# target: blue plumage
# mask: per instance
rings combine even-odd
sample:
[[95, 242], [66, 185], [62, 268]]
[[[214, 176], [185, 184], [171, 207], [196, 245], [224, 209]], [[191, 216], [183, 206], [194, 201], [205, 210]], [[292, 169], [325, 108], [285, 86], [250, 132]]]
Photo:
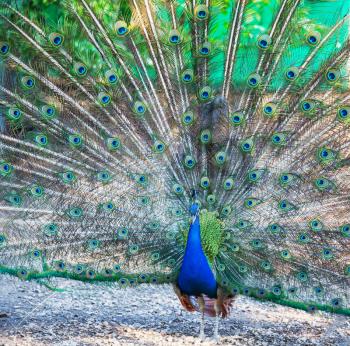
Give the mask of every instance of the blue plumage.
[[198, 213], [190, 227], [185, 253], [178, 278], [178, 286], [182, 292], [188, 295], [199, 296], [204, 294], [211, 298], [217, 298], [217, 283], [202, 248], [201, 241], [199, 216]]

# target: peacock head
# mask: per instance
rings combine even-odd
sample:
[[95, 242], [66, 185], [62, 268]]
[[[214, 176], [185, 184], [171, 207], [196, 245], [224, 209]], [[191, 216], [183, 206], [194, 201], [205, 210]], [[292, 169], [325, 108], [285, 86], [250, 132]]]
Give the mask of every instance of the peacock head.
[[199, 204], [197, 202], [193, 202], [195, 203], [192, 203], [189, 209], [190, 214], [193, 216], [197, 215], [197, 212], [198, 214], [200, 207], [199, 209]]

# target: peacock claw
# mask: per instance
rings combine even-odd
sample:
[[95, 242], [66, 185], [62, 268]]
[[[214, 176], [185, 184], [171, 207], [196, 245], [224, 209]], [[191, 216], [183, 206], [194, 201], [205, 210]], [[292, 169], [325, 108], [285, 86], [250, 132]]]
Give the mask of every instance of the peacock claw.
[[216, 334], [218, 335], [214, 335], [213, 340], [214, 343], [219, 344], [220, 344], [220, 335]]

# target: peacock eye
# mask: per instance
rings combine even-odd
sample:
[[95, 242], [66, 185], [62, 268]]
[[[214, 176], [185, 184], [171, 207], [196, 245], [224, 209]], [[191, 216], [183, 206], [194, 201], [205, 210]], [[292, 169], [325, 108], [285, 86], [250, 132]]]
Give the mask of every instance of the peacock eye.
[[297, 292], [297, 288], [296, 287], [292, 287], [288, 289], [288, 292], [292, 294], [295, 294]]
[[282, 259], [287, 260], [289, 260], [291, 258], [291, 254], [290, 254], [289, 250], [286, 249], [281, 251], [281, 255]]
[[120, 138], [115, 137], [111, 137], [106, 139], [106, 145], [108, 149], [108, 150], [113, 152], [121, 148], [121, 143], [119, 139]]
[[17, 123], [23, 116], [21, 110], [15, 107], [11, 107], [7, 109], [6, 117], [12, 122]]
[[337, 298], [335, 298], [331, 300], [331, 305], [334, 307], [339, 307], [341, 304], [341, 299]]
[[272, 41], [270, 36], [268, 35], [261, 35], [258, 39], [257, 43], [259, 48], [263, 50], [265, 50], [269, 48], [271, 44]]
[[207, 6], [205, 5], [197, 5], [195, 8], [195, 15], [196, 19], [200, 20], [204, 20], [208, 18], [209, 14], [209, 11]]
[[104, 106], [108, 105], [111, 101], [111, 99], [110, 95], [104, 92], [100, 92], [98, 95], [98, 100], [100, 104]]
[[211, 194], [207, 196], [207, 203], [211, 205], [215, 203], [216, 202], [216, 198], [215, 195]]
[[145, 207], [150, 205], [151, 203], [151, 198], [148, 196], [140, 196], [136, 198], [137, 204], [142, 207]]
[[298, 280], [302, 282], [308, 281], [308, 277], [307, 273], [303, 272], [298, 272], [297, 275], [296, 274]]
[[193, 71], [189, 69], [186, 69], [182, 74], [182, 81], [187, 84], [192, 82], [193, 80]]
[[83, 266], [79, 264], [74, 267], [74, 272], [77, 274], [81, 274], [83, 271]]
[[203, 176], [205, 177], [202, 177], [200, 181], [200, 185], [203, 189], [207, 189], [210, 185], [210, 180], [207, 176]]
[[128, 34], [129, 30], [125, 21], [117, 21], [115, 25], [115, 28], [117, 36], [122, 37], [126, 36]]
[[316, 103], [314, 101], [310, 100], [305, 100], [301, 102], [301, 110], [305, 113], [306, 113], [310, 112], [314, 110], [316, 106]]
[[263, 297], [266, 293], [266, 292], [263, 288], [259, 288], [257, 291], [258, 296]]
[[134, 254], [138, 253], [139, 249], [139, 246], [136, 244], [132, 244], [129, 248], [129, 250], [130, 254]]
[[193, 112], [187, 111], [189, 112], [184, 113], [182, 117], [182, 123], [184, 126], [188, 126], [192, 124], [193, 124], [194, 120], [194, 117]]
[[323, 291], [324, 290], [320, 287], [315, 287], [314, 290], [316, 294], [321, 294]]
[[173, 192], [178, 195], [183, 194], [184, 190], [183, 186], [181, 185], [176, 183], [176, 185], [175, 183], [172, 187]]
[[111, 69], [111, 70], [106, 71], [104, 75], [105, 76], [105, 80], [106, 80], [108, 84], [112, 85], [116, 84], [117, 80], [118, 80], [117, 73], [115, 70]]
[[83, 142], [81, 135], [77, 134], [72, 134], [68, 136], [68, 141], [71, 146], [77, 148], [82, 146]]
[[[238, 272], [245, 273], [248, 271], [248, 267], [246, 265], [242, 264], [241, 264], [238, 269], [240, 271]], [[247, 294], [250, 292], [248, 291], [249, 292], [245, 294]]]
[[187, 155], [184, 160], [184, 164], [186, 168], [190, 169], [194, 168], [197, 162], [196, 161], [193, 156], [189, 155]]
[[175, 30], [172, 30], [169, 35], [169, 40], [170, 44], [175, 45], [179, 44], [181, 41], [181, 37], [179, 31]]
[[109, 172], [105, 170], [105, 171], [98, 172], [97, 175], [97, 180], [103, 183], [107, 183], [108, 182], [111, 180], [111, 176]]
[[221, 212], [222, 216], [226, 217], [227, 216], [231, 214], [232, 210], [232, 209], [229, 205], [225, 205], [222, 209]]
[[55, 224], [48, 224], [43, 227], [43, 233], [48, 237], [56, 236], [58, 232], [58, 226]]
[[287, 79], [287, 80], [292, 81], [296, 79], [299, 75], [299, 69], [296, 67], [290, 67], [285, 73], [285, 75]]
[[62, 261], [56, 261], [55, 264], [56, 269], [59, 270], [64, 270], [66, 266], [64, 262]]
[[0, 55], [5, 56], [9, 53], [10, 47], [8, 43], [6, 42], [0, 42]]
[[114, 265], [113, 271], [114, 270], [115, 272], [119, 272], [121, 270], [121, 266], [118, 264]]
[[95, 277], [95, 273], [94, 271], [90, 269], [90, 271], [89, 269], [86, 273], [86, 277], [89, 279], [93, 279]]
[[60, 177], [63, 183], [68, 184], [70, 184], [76, 180], [76, 178], [75, 174], [71, 171], [66, 171], [68, 172], [64, 172], [60, 174]]
[[40, 251], [38, 250], [34, 250], [33, 252], [33, 256], [36, 257], [40, 257], [41, 255]]
[[272, 293], [275, 295], [281, 295], [282, 291], [280, 287], [276, 286], [272, 288]]
[[37, 134], [34, 138], [34, 142], [38, 145], [43, 147], [47, 146], [48, 142], [48, 139], [46, 135], [42, 134]]
[[209, 87], [204, 87], [199, 90], [199, 99], [203, 101], [207, 101], [211, 96], [212, 92], [212, 89]]
[[350, 122], [350, 107], [348, 106], [343, 106], [339, 108], [337, 112], [337, 120], [345, 124], [349, 124]]
[[31, 187], [30, 191], [31, 195], [35, 197], [39, 197], [43, 196], [44, 192], [44, 189], [40, 186], [33, 185], [35, 186]]
[[339, 80], [340, 76], [340, 71], [335, 69], [329, 69], [326, 73], [326, 79], [330, 84], [335, 82]]
[[133, 109], [136, 115], [140, 117], [143, 117], [146, 112], [147, 109], [145, 104], [144, 103], [140, 101], [136, 101], [134, 104]]
[[242, 125], [244, 121], [244, 116], [243, 112], [235, 112], [230, 115], [230, 121], [231, 125], [235, 126], [236, 127]]
[[307, 36], [306, 37], [306, 42], [311, 46], [315, 46], [319, 44], [321, 37], [320, 33], [315, 31], [316, 32], [309, 32]]
[[67, 212], [68, 216], [72, 218], [81, 218], [79, 217], [83, 216], [83, 212], [82, 208], [78, 207], [73, 207], [67, 210]]
[[164, 153], [166, 149], [166, 146], [164, 142], [158, 139], [159, 140], [155, 140], [155, 141], [152, 148], [155, 153], [160, 154]]
[[346, 237], [350, 237], [350, 224], [346, 224], [341, 226], [340, 225], [340, 230], [343, 236]]
[[28, 274], [28, 271], [24, 269], [20, 269], [17, 273], [17, 275], [21, 278], [26, 278]]
[[106, 268], [105, 270], [104, 268], [104, 273], [106, 276], [110, 276], [113, 275], [113, 271], [110, 269]]
[[9, 162], [4, 161], [0, 161], [0, 176], [5, 177], [6, 177], [10, 176], [13, 171], [13, 166], [8, 163]]
[[49, 35], [49, 39], [51, 43], [54, 47], [60, 47], [62, 44], [64, 40], [64, 36], [58, 33], [52, 33]]
[[137, 175], [136, 178], [135, 178], [138, 183], [142, 186], [147, 186], [148, 184], [148, 177], [146, 175], [142, 174], [141, 175]]
[[318, 149], [317, 150], [317, 160], [322, 164], [328, 165], [334, 162], [337, 156], [337, 153], [331, 149], [326, 147], [322, 147]]
[[211, 46], [209, 42], [206, 42], [202, 44], [202, 45], [199, 49], [199, 55], [203, 57], [207, 57], [209, 55], [211, 50]]
[[263, 113], [267, 118], [271, 118], [276, 114], [277, 110], [277, 105], [271, 102], [267, 103], [266, 103], [263, 108]]
[[87, 69], [85, 65], [81, 63], [78, 62], [74, 64], [74, 70], [77, 76], [82, 77], [86, 75], [87, 73]]
[[21, 78], [21, 81], [22, 85], [24, 88], [30, 90], [28, 89], [33, 89], [35, 85], [35, 81], [33, 77], [29, 76], [25, 76]]
[[210, 130], [206, 129], [206, 130], [201, 131], [200, 138], [200, 140], [202, 144], [206, 144], [210, 143], [212, 138], [212, 134]]
[[228, 191], [233, 189], [234, 187], [234, 179], [231, 177], [226, 178], [223, 182], [223, 186], [224, 190]]
[[235, 295], [239, 294], [240, 290], [239, 292], [239, 288], [236, 287], [232, 289], [232, 293]]
[[252, 87], [250, 88], [255, 88], [259, 86], [261, 83], [261, 79], [260, 75], [257, 74], [257, 73], [253, 73], [255, 74], [251, 74], [248, 78], [247, 81], [248, 86]]

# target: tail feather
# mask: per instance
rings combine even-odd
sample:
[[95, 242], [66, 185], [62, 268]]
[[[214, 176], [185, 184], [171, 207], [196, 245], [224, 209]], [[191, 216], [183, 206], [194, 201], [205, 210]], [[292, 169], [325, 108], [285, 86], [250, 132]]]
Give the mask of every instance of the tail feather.
[[[123, 1], [107, 4], [103, 11], [98, 3], [82, 0], [51, 5], [58, 20], [50, 20], [40, 12], [31, 13], [0, 0], [0, 46], [1, 66], [0, 107], [0, 271], [35, 280], [56, 276], [92, 282], [117, 281], [122, 286], [140, 283], [174, 282], [181, 264], [189, 225], [189, 206], [195, 199], [201, 207], [202, 244], [219, 284], [232, 294], [242, 293], [306, 309], [313, 307], [349, 314], [349, 281], [350, 259], [347, 252], [349, 237], [348, 203], [350, 98], [349, 93], [349, 4], [341, 1], [256, 1], [240, 0], [218, 1]], [[212, 301], [206, 300], [206, 314], [213, 314]], [[231, 303], [228, 298], [222, 308], [225, 316]]]

